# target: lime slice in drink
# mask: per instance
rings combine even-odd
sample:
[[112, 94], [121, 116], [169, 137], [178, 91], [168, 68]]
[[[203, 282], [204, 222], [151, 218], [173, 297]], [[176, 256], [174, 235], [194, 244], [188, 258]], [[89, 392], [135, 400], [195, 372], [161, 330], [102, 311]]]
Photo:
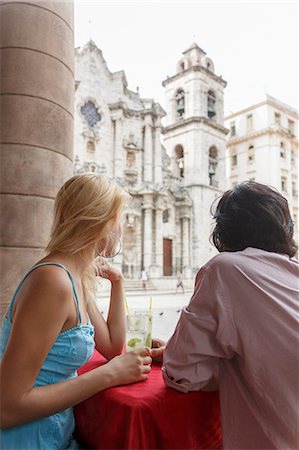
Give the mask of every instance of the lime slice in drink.
[[141, 342], [141, 339], [139, 338], [132, 338], [128, 341], [127, 345], [132, 348], [136, 347], [136, 343], [137, 344]]

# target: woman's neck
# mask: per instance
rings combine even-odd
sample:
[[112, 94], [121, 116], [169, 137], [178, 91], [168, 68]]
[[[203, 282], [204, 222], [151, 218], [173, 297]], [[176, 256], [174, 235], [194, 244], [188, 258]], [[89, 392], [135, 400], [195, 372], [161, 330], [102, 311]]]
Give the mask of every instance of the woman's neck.
[[84, 258], [79, 254], [68, 254], [61, 252], [52, 252], [45, 256], [40, 262], [55, 262], [63, 264], [71, 273], [76, 274], [81, 278], [88, 265], [87, 261], [89, 260], [92, 261], [92, 258], [88, 258]]

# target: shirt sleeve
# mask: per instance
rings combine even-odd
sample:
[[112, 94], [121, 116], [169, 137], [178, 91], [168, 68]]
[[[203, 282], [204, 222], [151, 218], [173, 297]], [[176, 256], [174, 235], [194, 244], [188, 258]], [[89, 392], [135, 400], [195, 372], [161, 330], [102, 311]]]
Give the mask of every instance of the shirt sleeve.
[[227, 297], [228, 293], [225, 287], [227, 274], [222, 275], [216, 267], [204, 266], [197, 274], [193, 295], [188, 306], [183, 309], [174, 333], [168, 342], [164, 354], [162, 371], [165, 384], [177, 390], [184, 392], [199, 390], [208, 383], [216, 371], [221, 358], [231, 359], [237, 350], [237, 334], [230, 305]]

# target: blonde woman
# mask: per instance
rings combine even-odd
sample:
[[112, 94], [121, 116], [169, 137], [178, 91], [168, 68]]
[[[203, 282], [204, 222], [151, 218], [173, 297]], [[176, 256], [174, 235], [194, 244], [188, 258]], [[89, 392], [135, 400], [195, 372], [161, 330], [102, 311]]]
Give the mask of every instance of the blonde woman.
[[[94, 262], [98, 255], [113, 255], [121, 235], [120, 216], [128, 197], [124, 190], [104, 177], [93, 174], [74, 175], [59, 191], [55, 203], [55, 214], [51, 237], [44, 258], [28, 271], [17, 288], [3, 322], [1, 349], [3, 356], [1, 366], [1, 394], [2, 448], [20, 450], [79, 448], [72, 436], [74, 425], [73, 406], [99, 391], [116, 385], [127, 384], [144, 380], [148, 377], [151, 360], [148, 349], [144, 348], [121, 355], [125, 340], [125, 319], [123, 277], [119, 271], [107, 262], [96, 268]], [[96, 308], [92, 294], [95, 281], [95, 271], [111, 281], [111, 296], [107, 322]], [[94, 346], [109, 360], [107, 364], [79, 377], [75, 371], [93, 355]]]

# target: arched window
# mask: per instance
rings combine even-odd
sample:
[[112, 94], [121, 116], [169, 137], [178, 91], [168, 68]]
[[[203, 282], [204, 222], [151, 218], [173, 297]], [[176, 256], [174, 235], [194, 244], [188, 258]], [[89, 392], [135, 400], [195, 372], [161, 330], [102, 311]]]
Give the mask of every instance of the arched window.
[[216, 179], [216, 174], [218, 162], [218, 151], [216, 147], [215, 146], [211, 146], [209, 150], [209, 184], [212, 186], [218, 186], [218, 183]]
[[183, 90], [181, 89], [179, 90], [178, 90], [175, 97], [176, 103], [176, 109], [177, 117], [179, 118], [183, 118], [185, 113], [185, 94]]
[[253, 129], [253, 114], [248, 114], [246, 118], [247, 122], [247, 132], [251, 132]]
[[180, 178], [184, 178], [184, 168], [185, 170], [184, 163], [184, 150], [182, 146], [183, 145], [177, 145], [175, 148], [175, 156], [177, 171], [177, 173]]
[[248, 162], [253, 162], [255, 158], [255, 154], [254, 147], [253, 145], [250, 145], [248, 149]]
[[207, 70], [211, 71], [209, 72], [214, 72], [214, 65], [211, 59], [210, 58], [206, 58], [205, 60], [206, 62], [206, 66]]
[[169, 210], [167, 209], [163, 211], [163, 223], [165, 223], [169, 222]]
[[95, 151], [95, 145], [93, 141], [88, 141], [87, 143], [86, 150], [87, 148], [87, 152], [92, 153], [96, 152]]
[[211, 90], [208, 91], [207, 102], [207, 108], [208, 116], [209, 118], [213, 118], [216, 114], [215, 107], [216, 101], [216, 97], [215, 93]]
[[231, 167], [233, 168], [237, 166], [237, 161], [238, 163], [237, 159], [238, 161], [236, 150], [237, 149], [233, 148], [231, 150]]
[[287, 178], [285, 176], [281, 176], [281, 190], [285, 193], [287, 193]]
[[286, 151], [284, 142], [280, 142], [280, 157], [282, 158], [286, 158]]

